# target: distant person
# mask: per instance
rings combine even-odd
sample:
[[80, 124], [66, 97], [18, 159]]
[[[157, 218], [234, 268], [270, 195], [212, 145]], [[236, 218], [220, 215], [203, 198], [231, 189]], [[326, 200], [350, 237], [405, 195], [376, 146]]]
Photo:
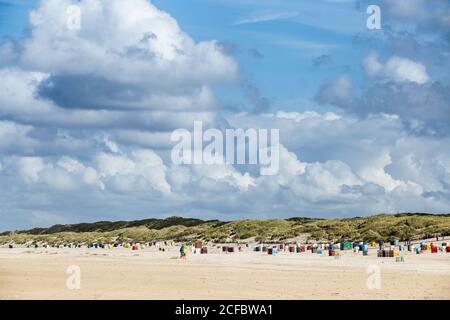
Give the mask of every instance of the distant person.
[[187, 248], [186, 245], [182, 244], [181, 243], [180, 250], [180, 259], [186, 259], [187, 252]]

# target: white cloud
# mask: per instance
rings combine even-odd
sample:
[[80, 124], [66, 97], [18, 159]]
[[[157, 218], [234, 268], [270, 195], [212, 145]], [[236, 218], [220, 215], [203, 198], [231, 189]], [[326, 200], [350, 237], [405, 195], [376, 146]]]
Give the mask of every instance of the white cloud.
[[125, 155], [116, 155], [103, 153], [97, 156], [97, 165], [100, 178], [104, 178], [105, 184], [109, 184], [115, 188], [124, 191], [132, 191], [135, 189], [143, 189], [152, 188], [160, 192], [168, 194], [172, 191], [166, 180], [166, 168], [161, 159], [156, 153], [151, 150], [138, 149], [133, 151], [129, 156]]
[[293, 18], [297, 16], [299, 14], [296, 12], [268, 12], [264, 13], [256, 14], [250, 17], [239, 20], [234, 23], [234, 25], [239, 25], [256, 23], [280, 20], [284, 20]]
[[307, 111], [302, 113], [296, 112], [288, 112], [280, 111], [276, 113], [276, 117], [282, 119], [291, 119], [295, 121], [296, 122], [300, 122], [305, 119], [324, 119], [322, 120], [330, 121], [337, 120], [341, 118], [342, 117], [332, 112], [327, 112], [323, 114], [323, 115], [315, 111]]
[[[82, 28], [78, 31], [65, 29], [65, 10], [70, 0], [49, 0], [41, 3], [31, 16], [30, 35], [17, 47], [11, 45], [0, 48], [7, 60], [0, 60], [0, 156], [0, 220], [10, 226], [86, 220], [143, 218], [152, 215], [188, 215], [209, 214], [208, 218], [230, 218], [308, 215], [313, 216], [339, 216], [387, 211], [423, 211], [446, 212], [450, 206], [450, 140], [444, 137], [418, 137], [405, 130], [402, 115], [375, 114], [362, 119], [346, 114], [330, 112], [324, 114], [314, 111], [280, 111], [274, 114], [233, 114], [222, 117], [218, 110], [221, 106], [212, 89], [214, 84], [235, 81], [238, 76], [238, 67], [234, 59], [224, 54], [215, 41], [196, 43], [182, 31], [174, 19], [145, 0], [122, 1], [92, 0], [79, 2], [82, 9]], [[171, 129], [192, 128], [194, 120], [203, 120], [205, 127], [271, 128], [280, 129], [280, 170], [276, 176], [259, 176], [257, 168], [226, 165], [173, 166], [169, 159]], [[364, 63], [369, 76], [401, 83], [426, 84], [429, 80], [425, 66], [408, 59], [394, 56], [383, 63], [375, 56], [369, 56]], [[317, 100], [344, 105], [352, 102], [353, 85], [349, 76], [341, 75], [323, 86]], [[438, 94], [446, 88], [437, 88]]]
[[58, 73], [81, 74], [93, 73], [110, 80], [128, 83], [163, 85], [173, 85], [174, 81], [184, 83], [187, 79], [193, 83], [203, 83], [216, 80], [233, 79], [238, 66], [231, 58], [223, 55], [213, 41], [196, 43], [186, 34], [181, 31], [175, 19], [165, 12], [159, 10], [149, 2], [144, 0], [121, 1], [91, 0], [77, 3], [81, 10], [81, 30], [71, 30], [66, 27], [67, 17], [66, 8], [73, 3], [69, 0], [56, 1], [50, 0], [41, 3], [40, 7], [31, 13], [30, 20], [32, 30], [31, 37], [25, 40], [22, 60], [25, 65], [47, 72]]
[[346, 75], [341, 75], [337, 77], [332, 79], [322, 85], [315, 99], [320, 103], [327, 104], [346, 104], [351, 102], [353, 93], [353, 85], [351, 79]]
[[[1, 175], [4, 206], [10, 207], [28, 197], [35, 213], [37, 207], [49, 214], [71, 214], [76, 211], [95, 212], [105, 210], [123, 219], [145, 217], [151, 212], [196, 216], [198, 212], [209, 213], [208, 218], [257, 217], [267, 213], [271, 216], [294, 216], [298, 215], [345, 216], [352, 214], [364, 215], [376, 212], [417, 211], [445, 212], [450, 204], [450, 151], [441, 145], [450, 145], [449, 140], [410, 136], [404, 130], [398, 117], [375, 116], [361, 121], [342, 115], [331, 121], [323, 114], [304, 112], [306, 116], [281, 112], [276, 115], [241, 114], [228, 118], [233, 127], [280, 127], [280, 170], [276, 176], [260, 176], [246, 169], [229, 165], [190, 165], [174, 166], [153, 150], [123, 145], [109, 137], [108, 141], [120, 149], [121, 153], [95, 150], [83, 159], [71, 156], [23, 157], [6, 157], [2, 162]], [[68, 194], [79, 200], [72, 205], [66, 205], [64, 213], [58, 213]], [[18, 207], [22, 215], [32, 209]], [[22, 180], [9, 180], [18, 175]]]
[[427, 73], [425, 66], [419, 63], [406, 58], [395, 56], [390, 57], [385, 64], [381, 63], [375, 54], [369, 54], [364, 60], [363, 64], [367, 74], [372, 77], [380, 77], [386, 80], [390, 80], [398, 82], [414, 82], [418, 84], [426, 84], [430, 79]]
[[18, 169], [18, 173], [27, 181], [32, 182], [36, 182], [39, 178], [39, 174], [45, 167], [44, 163], [42, 159], [38, 157], [22, 157], [14, 160], [15, 164]]
[[40, 72], [28, 72], [15, 68], [10, 69], [0, 69], [0, 77], [2, 80], [0, 84], [0, 112], [5, 116], [15, 114], [19, 114], [23, 116], [36, 116], [42, 113], [50, 112], [54, 110], [54, 106], [45, 101], [38, 100], [35, 95], [37, 85], [47, 78], [47, 74]]
[[189, 125], [192, 119], [202, 119], [209, 123], [217, 121], [217, 110], [222, 106], [211, 89], [214, 84], [238, 81], [238, 66], [234, 58], [224, 53], [216, 41], [196, 42], [180, 29], [175, 19], [145, 0], [120, 1], [94, 0], [77, 2], [81, 9], [81, 30], [72, 30], [66, 27], [67, 17], [66, 8], [73, 3], [69, 0], [55, 1], [43, 1], [30, 15], [30, 33], [15, 46], [10, 42], [5, 42], [0, 50], [9, 56], [8, 61], [0, 61], [0, 116], [22, 124], [73, 129], [81, 128], [139, 130], [158, 134]]

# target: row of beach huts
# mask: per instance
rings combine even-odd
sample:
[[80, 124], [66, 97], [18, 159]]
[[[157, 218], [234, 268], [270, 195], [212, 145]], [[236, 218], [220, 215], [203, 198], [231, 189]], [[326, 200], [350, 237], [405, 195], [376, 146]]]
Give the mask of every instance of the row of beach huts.
[[[304, 243], [286, 242], [265, 244], [261, 243], [255, 244], [251, 246], [253, 251], [274, 255], [280, 252], [297, 253], [327, 254], [330, 256], [339, 256], [341, 252], [352, 251], [356, 253], [360, 253], [364, 256], [369, 255], [369, 249], [377, 250], [377, 257], [395, 257], [399, 256], [401, 252], [408, 252], [417, 254], [445, 252], [450, 254], [450, 243], [444, 242], [439, 243], [427, 242], [422, 242], [413, 244], [409, 242], [400, 243], [397, 239], [389, 242], [350, 242], [350, 241], [335, 243]], [[133, 251], [143, 250], [150, 247], [153, 247], [160, 251], [164, 251], [171, 247], [182, 245], [173, 241], [153, 241], [151, 242], [134, 242], [92, 243], [84, 244], [76, 243], [72, 243], [53, 245], [35, 242], [27, 245], [28, 248], [77, 248], [100, 249], [111, 249], [118, 248], [129, 249]], [[229, 253], [240, 252], [244, 250], [249, 251], [250, 244], [205, 244], [201, 241], [196, 241], [191, 247], [191, 253], [200, 254], [209, 254], [208, 246], [216, 252]], [[9, 244], [9, 248], [13, 248], [13, 244]]]

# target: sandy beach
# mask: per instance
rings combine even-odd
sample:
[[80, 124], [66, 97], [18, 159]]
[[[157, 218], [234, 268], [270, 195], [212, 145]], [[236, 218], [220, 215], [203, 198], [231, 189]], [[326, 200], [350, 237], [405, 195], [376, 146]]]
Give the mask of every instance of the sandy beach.
[[[284, 252], [271, 256], [264, 253], [252, 252], [250, 248], [243, 252], [227, 254], [214, 250], [212, 254], [200, 255], [189, 254], [186, 260], [179, 260], [176, 246], [164, 252], [149, 248], [135, 252], [125, 249], [54, 249], [0, 248], [0, 299], [269, 299], [450, 299], [450, 254], [442, 252], [435, 254], [428, 253], [417, 255], [404, 252], [404, 262], [396, 262], [395, 258], [376, 258], [376, 250], [370, 250], [369, 256], [364, 257], [351, 252], [345, 252], [338, 258], [309, 253], [300, 254]], [[78, 266], [80, 271], [80, 289], [68, 289], [66, 282], [71, 275], [66, 270], [71, 266]], [[374, 274], [367, 272], [369, 266], [374, 270], [380, 270], [380, 288], [368, 289], [367, 280]]]

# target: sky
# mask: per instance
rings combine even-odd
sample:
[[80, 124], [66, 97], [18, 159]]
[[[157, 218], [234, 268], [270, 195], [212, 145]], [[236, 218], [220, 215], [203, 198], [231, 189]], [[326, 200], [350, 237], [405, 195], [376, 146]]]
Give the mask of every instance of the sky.
[[[307, 0], [301, 1], [249, 0], [42, 0], [0, 0], [0, 231], [68, 223], [178, 216], [208, 219], [281, 218], [300, 216], [327, 218], [361, 216], [379, 213], [414, 212], [450, 213], [450, 3], [445, 0]], [[207, 128], [280, 129], [280, 169], [276, 175], [262, 176], [255, 167], [234, 165], [176, 165], [171, 160], [171, 133], [178, 128], [192, 129], [195, 120], [201, 120]], [[368, 29], [368, 5], [378, 5], [381, 15], [381, 29]], [[80, 9], [79, 29], [69, 26], [72, 5]]]

